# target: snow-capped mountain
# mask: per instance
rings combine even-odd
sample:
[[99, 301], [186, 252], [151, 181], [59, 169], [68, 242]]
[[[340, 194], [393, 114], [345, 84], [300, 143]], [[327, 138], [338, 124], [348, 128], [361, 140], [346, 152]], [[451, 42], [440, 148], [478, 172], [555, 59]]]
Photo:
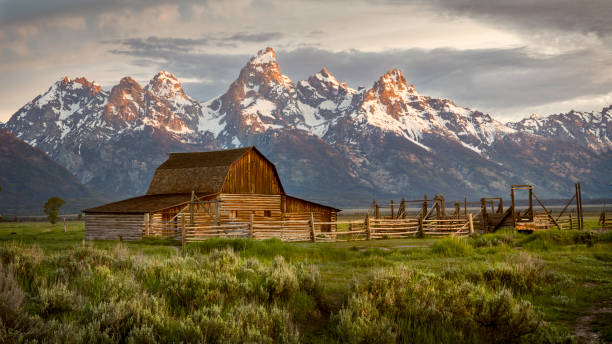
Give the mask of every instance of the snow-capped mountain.
[[612, 106], [604, 107], [601, 111], [585, 112], [571, 111], [564, 114], [556, 114], [544, 117], [533, 114], [529, 117], [517, 122], [509, 122], [508, 126], [518, 131], [525, 132], [541, 136], [557, 138], [589, 148], [596, 151], [600, 151], [604, 152], [612, 149]]
[[398, 70], [389, 71], [367, 88], [354, 89], [339, 80], [325, 68], [304, 80], [294, 82], [282, 73], [272, 47], [260, 51], [248, 61], [225, 93], [201, 104], [186, 95], [178, 79], [167, 71], [159, 72], [144, 88], [131, 78], [124, 78], [108, 92], [84, 78], [59, 80], [47, 91], [19, 109], [3, 127], [32, 145], [41, 149], [76, 175], [85, 184], [114, 198], [143, 193], [156, 165], [165, 159], [167, 152], [228, 148], [255, 144], [277, 164], [288, 191], [323, 201], [345, 200], [347, 195], [358, 201], [375, 194], [380, 197], [444, 193], [451, 196], [505, 195], [509, 183], [532, 183], [546, 188], [545, 197], [557, 197], [570, 192], [573, 181], [593, 181], [593, 189], [586, 185], [585, 191], [598, 196], [600, 171], [610, 166], [610, 107], [599, 113], [571, 113], [538, 119], [532, 118], [506, 125], [481, 112], [457, 105], [450, 100], [422, 96]]
[[46, 92], [32, 100], [14, 114], [4, 127], [34, 147], [40, 148], [78, 177], [82, 183], [110, 198], [134, 193], [146, 187], [149, 182], [145, 180], [155, 166], [163, 161], [166, 153], [171, 150], [193, 150], [194, 142], [206, 146], [211, 141], [211, 137], [197, 134], [195, 128], [202, 114], [200, 104], [185, 95], [178, 80], [168, 72], [159, 72], [145, 88], [129, 77], [125, 77], [107, 93], [100, 86], [84, 78], [71, 79], [65, 78], [53, 84]]

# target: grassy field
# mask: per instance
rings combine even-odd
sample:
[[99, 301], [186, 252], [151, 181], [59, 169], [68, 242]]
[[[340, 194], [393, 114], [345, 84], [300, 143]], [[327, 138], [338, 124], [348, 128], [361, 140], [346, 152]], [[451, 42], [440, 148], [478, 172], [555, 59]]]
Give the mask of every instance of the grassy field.
[[429, 343], [516, 342], [533, 343], [612, 342], [612, 234], [548, 231], [527, 235], [506, 231], [464, 239], [438, 238], [362, 241], [334, 243], [284, 243], [277, 240], [214, 240], [182, 247], [172, 240], [144, 240], [136, 242], [84, 241], [83, 222], [69, 222], [65, 234], [62, 225], [53, 226], [45, 223], [0, 223], [0, 342], [110, 342], [143, 343], [166, 342], [260, 342]]

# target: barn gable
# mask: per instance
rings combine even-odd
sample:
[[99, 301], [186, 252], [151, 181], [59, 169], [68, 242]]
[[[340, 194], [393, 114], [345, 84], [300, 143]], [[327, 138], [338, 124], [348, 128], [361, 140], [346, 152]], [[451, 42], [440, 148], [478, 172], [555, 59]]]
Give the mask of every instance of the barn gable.
[[268, 160], [254, 147], [246, 147], [237, 149], [207, 152], [185, 153], [170, 153], [167, 161], [157, 168], [146, 195], [152, 195], [176, 193], [190, 193], [193, 189], [197, 194], [230, 193], [285, 194], [275, 166]]

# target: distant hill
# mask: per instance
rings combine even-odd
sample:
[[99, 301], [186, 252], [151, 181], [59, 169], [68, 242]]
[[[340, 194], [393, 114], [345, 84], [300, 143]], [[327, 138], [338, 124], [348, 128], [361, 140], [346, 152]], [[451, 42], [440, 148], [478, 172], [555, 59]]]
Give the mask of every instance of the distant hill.
[[44, 205], [47, 199], [53, 196], [58, 196], [66, 200], [66, 205], [62, 208], [62, 212], [77, 212], [81, 209], [100, 202], [100, 198], [86, 188], [67, 170], [50, 159], [43, 151], [32, 147], [9, 132], [0, 129], [0, 185], [2, 189], [0, 193], [0, 214], [5, 215], [42, 214]]

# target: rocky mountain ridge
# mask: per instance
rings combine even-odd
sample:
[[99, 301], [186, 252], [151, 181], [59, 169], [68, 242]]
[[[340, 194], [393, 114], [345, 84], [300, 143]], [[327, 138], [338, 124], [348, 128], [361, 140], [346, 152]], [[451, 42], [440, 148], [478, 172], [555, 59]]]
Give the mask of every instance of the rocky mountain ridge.
[[267, 48], [252, 57], [223, 95], [201, 103], [186, 95], [178, 79], [167, 71], [161, 71], [144, 88], [130, 77], [124, 78], [107, 93], [98, 85], [83, 78], [61, 80], [16, 112], [3, 127], [32, 145], [41, 149], [76, 175], [83, 183], [113, 199], [143, 193], [155, 167], [164, 160], [168, 152], [229, 148], [255, 144], [277, 164], [287, 190], [302, 196], [343, 205], [346, 198], [364, 200], [372, 196], [385, 197], [444, 193], [455, 197], [505, 194], [510, 183], [531, 183], [546, 189], [541, 193], [547, 197], [560, 197], [571, 192], [571, 183], [580, 180], [587, 182], [586, 195], [600, 196], [603, 183], [608, 179], [601, 172], [610, 166], [611, 107], [600, 112], [584, 113], [574, 112], [504, 124], [481, 112], [459, 106], [449, 100], [421, 96], [399, 70], [391, 70], [377, 80], [371, 88], [354, 89], [339, 81], [325, 68], [304, 80], [295, 83], [281, 72], [273, 48]]

